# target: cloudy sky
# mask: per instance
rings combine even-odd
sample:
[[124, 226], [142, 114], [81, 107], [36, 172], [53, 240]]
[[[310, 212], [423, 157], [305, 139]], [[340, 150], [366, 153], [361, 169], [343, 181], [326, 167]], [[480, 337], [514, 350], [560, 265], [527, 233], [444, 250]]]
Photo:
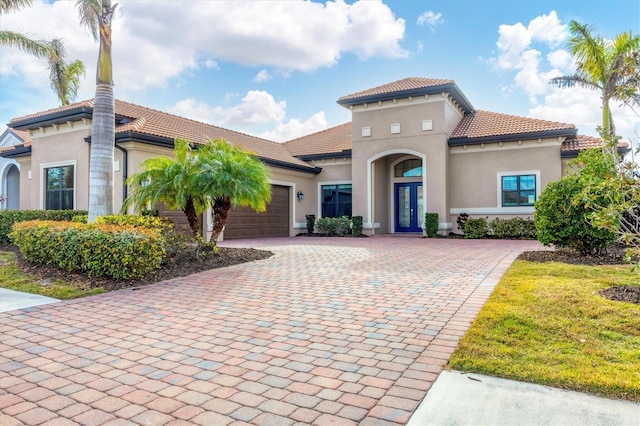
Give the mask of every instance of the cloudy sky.
[[[574, 123], [582, 134], [593, 135], [600, 120], [599, 93], [582, 89], [556, 89], [547, 83], [551, 77], [570, 74], [574, 66], [565, 46], [568, 24], [572, 19], [597, 26], [597, 33], [609, 38], [625, 31], [640, 32], [640, 3], [636, 0], [530, 0], [418, 1], [400, 0], [316, 1], [120, 0], [113, 24], [113, 51], [115, 94], [119, 99], [278, 141], [286, 140], [349, 121], [350, 113], [336, 104], [338, 97], [410, 76], [454, 79], [476, 109]], [[24, 32], [37, 39], [63, 38], [70, 59], [81, 59], [88, 69], [77, 100], [93, 98], [98, 44], [79, 24], [73, 0], [48, 1], [34, 0], [33, 6], [1, 17], [0, 28]], [[46, 64], [12, 48], [0, 47], [0, 133], [11, 118], [58, 106], [49, 85]], [[629, 108], [615, 108], [614, 117], [619, 134], [637, 143], [640, 136], [640, 118]]]

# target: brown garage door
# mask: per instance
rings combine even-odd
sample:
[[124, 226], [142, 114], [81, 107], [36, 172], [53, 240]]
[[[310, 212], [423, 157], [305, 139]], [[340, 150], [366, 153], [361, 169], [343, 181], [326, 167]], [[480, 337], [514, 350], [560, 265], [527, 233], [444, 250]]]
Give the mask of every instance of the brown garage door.
[[284, 186], [272, 185], [272, 201], [268, 204], [265, 212], [257, 213], [248, 207], [242, 207], [234, 208], [229, 212], [224, 233], [224, 239], [231, 239], [263, 237], [289, 236], [289, 207], [290, 203], [289, 198], [289, 187]]

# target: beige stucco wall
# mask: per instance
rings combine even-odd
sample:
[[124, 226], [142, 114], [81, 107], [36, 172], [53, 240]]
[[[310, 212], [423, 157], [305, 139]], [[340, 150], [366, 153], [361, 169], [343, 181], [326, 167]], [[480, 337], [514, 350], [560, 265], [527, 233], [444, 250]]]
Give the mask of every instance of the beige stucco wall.
[[[422, 179], [426, 189], [425, 193], [426, 211], [438, 213], [441, 222], [445, 222], [449, 215], [447, 184], [449, 161], [448, 137], [463, 115], [447, 99], [437, 96], [427, 99], [399, 100], [394, 104], [388, 102], [382, 105], [362, 106], [355, 107], [352, 111], [353, 146], [352, 150], [353, 214], [364, 216], [365, 226], [379, 224], [378, 232], [393, 232], [393, 218], [394, 210], [391, 165], [399, 156], [412, 156], [426, 159], [425, 175]], [[432, 120], [432, 130], [422, 130], [423, 120]], [[400, 134], [391, 134], [391, 127], [393, 123], [400, 123]], [[371, 137], [362, 137], [361, 127], [371, 127]], [[368, 168], [370, 161], [374, 166]]]
[[549, 182], [559, 179], [562, 173], [562, 167], [560, 155], [560, 141], [555, 139], [497, 143], [462, 147], [452, 147], [450, 151], [450, 195], [451, 215], [450, 220], [453, 224], [458, 215], [462, 212], [475, 216], [501, 217], [505, 218], [517, 216], [531, 217], [533, 207], [520, 207], [502, 208], [498, 197], [500, 184], [499, 175], [504, 172], [516, 174], [533, 173], [538, 175], [537, 189], [538, 195]]

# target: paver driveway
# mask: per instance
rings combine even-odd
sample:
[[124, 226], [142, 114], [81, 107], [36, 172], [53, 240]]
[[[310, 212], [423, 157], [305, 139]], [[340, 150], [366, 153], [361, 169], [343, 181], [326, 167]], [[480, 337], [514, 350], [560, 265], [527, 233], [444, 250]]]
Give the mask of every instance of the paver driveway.
[[274, 258], [202, 273], [149, 286], [0, 314], [0, 425], [17, 424], [186, 424], [219, 425], [234, 423], [271, 424], [368, 424], [405, 423], [419, 404], [502, 273], [520, 251], [539, 248], [538, 243], [522, 241], [473, 241], [390, 237], [365, 238], [290, 238], [229, 242], [226, 246], [251, 246], [273, 250]]

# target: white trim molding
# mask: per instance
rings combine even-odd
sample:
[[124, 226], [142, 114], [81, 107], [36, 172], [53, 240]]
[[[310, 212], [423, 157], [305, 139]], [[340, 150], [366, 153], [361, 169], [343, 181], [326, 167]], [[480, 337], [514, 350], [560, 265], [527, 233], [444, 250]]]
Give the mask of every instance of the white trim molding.
[[466, 213], [472, 215], [530, 215], [534, 213], [534, 206], [526, 206], [524, 207], [508, 207], [500, 208], [492, 207], [470, 208], [450, 208], [450, 214], [459, 214]]

